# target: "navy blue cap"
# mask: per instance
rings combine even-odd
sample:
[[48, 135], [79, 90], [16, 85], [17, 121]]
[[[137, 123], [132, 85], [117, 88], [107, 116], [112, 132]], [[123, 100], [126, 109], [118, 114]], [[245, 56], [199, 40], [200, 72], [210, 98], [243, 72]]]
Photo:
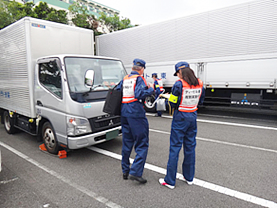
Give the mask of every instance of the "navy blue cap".
[[175, 66], [175, 71], [174, 76], [177, 76], [177, 72], [181, 69], [184, 68], [189, 67], [189, 64], [186, 62], [178, 62]]
[[152, 77], [155, 76], [157, 76], [157, 73], [152, 73]]
[[135, 66], [140, 66], [144, 68], [147, 68], [145, 66], [146, 62], [144, 60], [140, 59], [134, 59], [133, 64]]

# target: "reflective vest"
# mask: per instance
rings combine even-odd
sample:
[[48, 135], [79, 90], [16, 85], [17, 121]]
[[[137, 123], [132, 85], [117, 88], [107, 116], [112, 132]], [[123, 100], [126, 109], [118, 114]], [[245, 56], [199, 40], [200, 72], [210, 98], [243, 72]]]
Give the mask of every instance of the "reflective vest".
[[182, 83], [182, 95], [180, 104], [178, 110], [184, 112], [193, 112], [197, 110], [198, 109], [197, 106], [202, 92], [203, 82], [199, 79], [198, 78], [199, 85], [195, 86], [191, 86], [186, 82], [184, 80], [180, 79], [180, 80]]
[[163, 87], [163, 83], [162, 79], [157, 79], [157, 81], [159, 85], [160, 90], [161, 90], [165, 89]]
[[130, 103], [138, 100], [136, 99], [135, 98], [135, 90], [137, 78], [137, 77], [141, 76], [147, 86], [147, 83], [145, 79], [142, 76], [138, 75], [133, 75], [129, 77], [129, 75], [126, 75], [123, 80], [123, 94], [122, 103]]

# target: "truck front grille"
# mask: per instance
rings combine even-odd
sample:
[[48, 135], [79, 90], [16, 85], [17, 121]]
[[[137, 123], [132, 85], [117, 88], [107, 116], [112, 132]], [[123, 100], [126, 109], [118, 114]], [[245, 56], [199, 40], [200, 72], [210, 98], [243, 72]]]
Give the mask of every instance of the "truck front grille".
[[93, 133], [105, 130], [116, 127], [121, 125], [120, 116], [107, 116], [107, 115], [102, 117], [98, 117], [90, 118], [89, 120], [92, 130]]

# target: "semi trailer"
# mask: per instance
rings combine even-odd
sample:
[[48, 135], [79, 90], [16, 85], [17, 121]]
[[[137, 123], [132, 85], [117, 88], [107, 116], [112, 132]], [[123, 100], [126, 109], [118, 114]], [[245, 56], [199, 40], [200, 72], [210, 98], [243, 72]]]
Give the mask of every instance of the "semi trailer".
[[14, 133], [19, 129], [42, 139], [48, 152], [55, 154], [62, 148], [67, 150], [78, 149], [115, 138], [121, 133], [120, 117], [108, 115], [102, 111], [105, 99], [109, 88], [113, 86], [114, 82], [119, 82], [125, 76], [126, 71], [121, 61], [114, 58], [100, 57], [94, 56], [94, 31], [33, 18], [25, 17], [0, 31], [0, 109], [1, 121], [4, 125], [5, 130], [10, 134]]
[[[158, 23], [131, 28], [112, 33], [99, 36], [96, 39], [96, 51], [97, 55], [110, 56], [118, 58], [122, 60], [127, 70], [130, 71], [132, 66], [132, 60], [135, 58], [143, 58], [146, 62], [146, 69], [144, 75], [147, 81], [152, 82], [151, 73], [157, 73], [159, 78], [162, 78], [165, 90], [169, 91], [178, 78], [173, 76], [175, 64], [180, 61], [187, 61], [197, 76], [203, 81], [206, 91], [204, 106], [222, 106], [226, 107], [277, 110], [277, 1], [269, 0], [257, 0], [251, 2], [193, 15], [170, 20]], [[150, 111], [149, 107], [155, 99], [150, 97], [146, 99], [146, 108]]]

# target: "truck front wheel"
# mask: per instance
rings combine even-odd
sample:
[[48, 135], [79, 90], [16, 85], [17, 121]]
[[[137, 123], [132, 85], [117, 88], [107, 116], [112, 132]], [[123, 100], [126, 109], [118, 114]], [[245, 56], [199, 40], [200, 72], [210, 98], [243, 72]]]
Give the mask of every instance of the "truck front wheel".
[[52, 126], [49, 122], [45, 122], [43, 125], [42, 130], [42, 138], [46, 148], [49, 153], [53, 154], [57, 154], [59, 150], [59, 146], [57, 140], [54, 130]]
[[3, 115], [4, 127], [7, 133], [10, 134], [14, 134], [16, 130], [13, 123], [12, 119], [11, 119], [8, 111], [4, 111]]

